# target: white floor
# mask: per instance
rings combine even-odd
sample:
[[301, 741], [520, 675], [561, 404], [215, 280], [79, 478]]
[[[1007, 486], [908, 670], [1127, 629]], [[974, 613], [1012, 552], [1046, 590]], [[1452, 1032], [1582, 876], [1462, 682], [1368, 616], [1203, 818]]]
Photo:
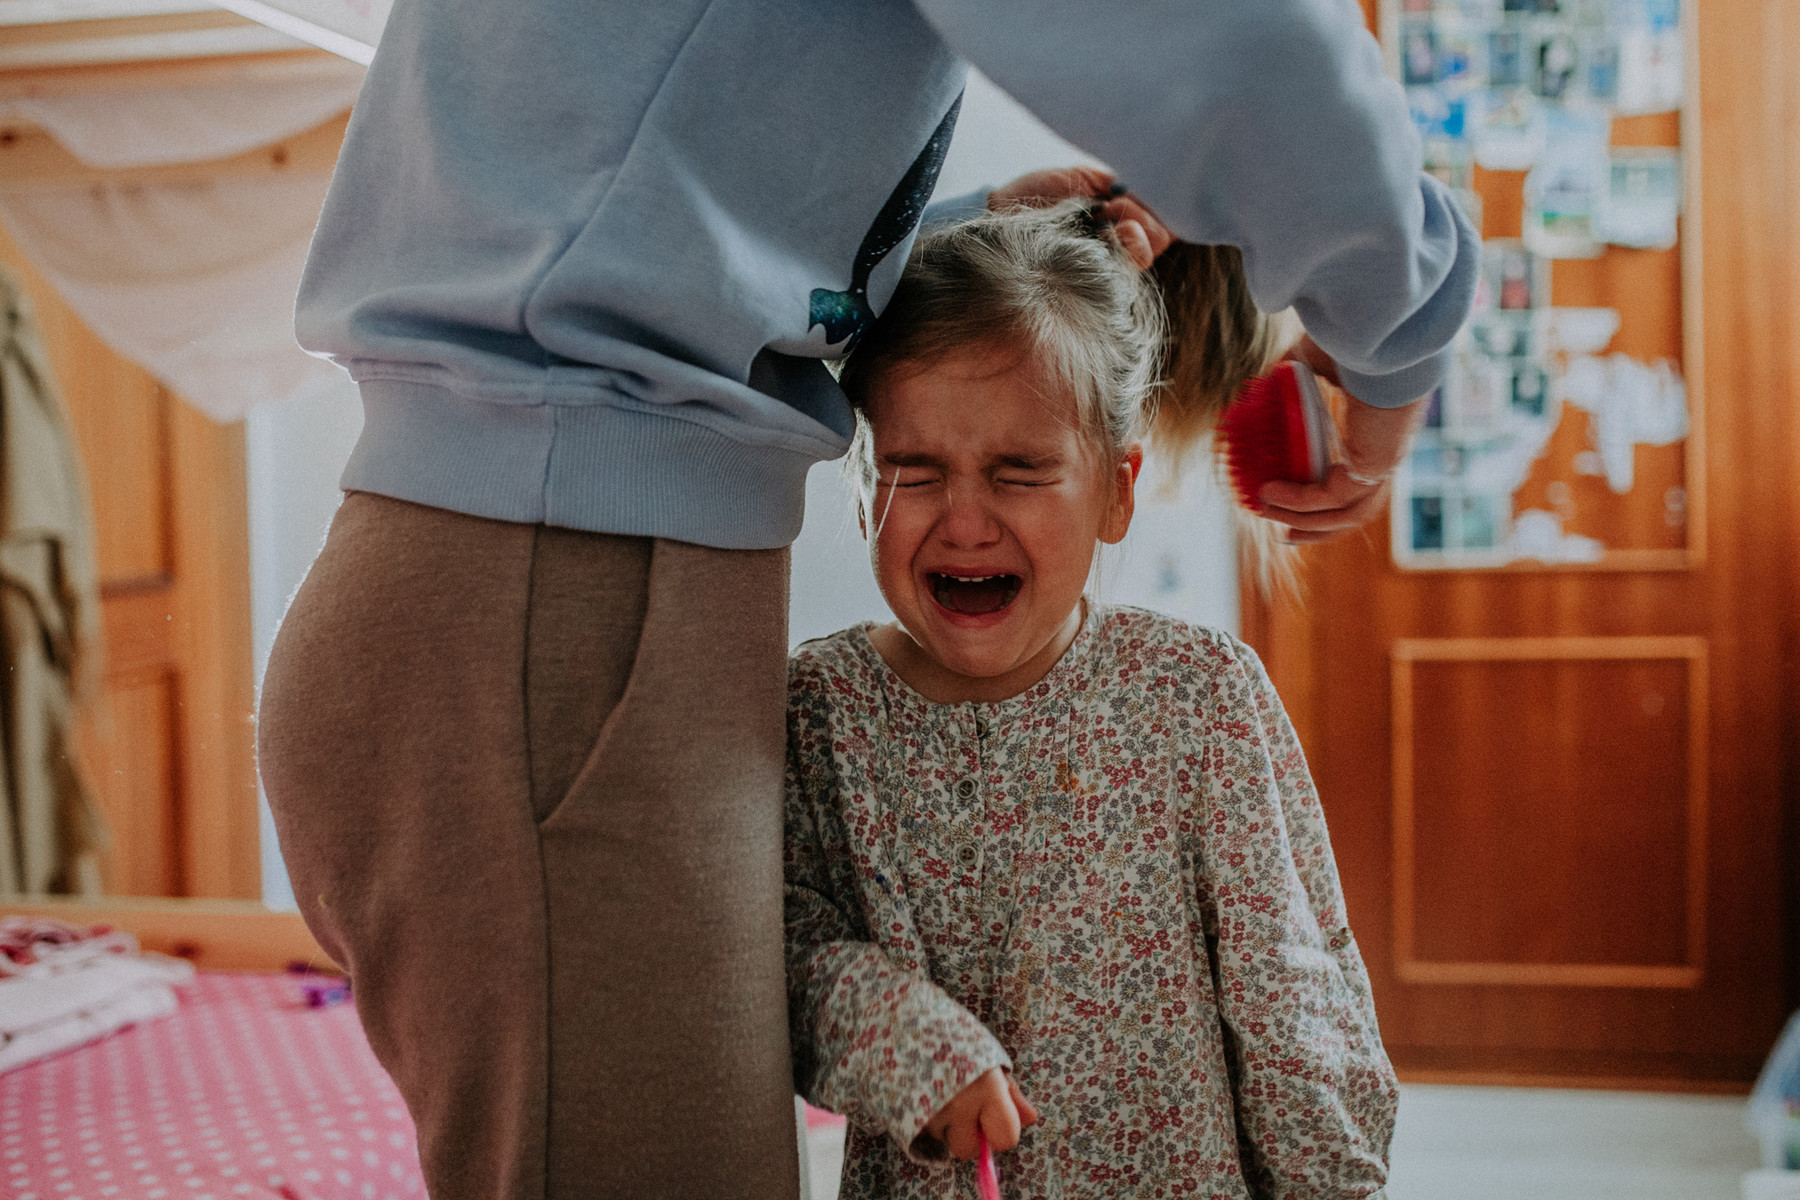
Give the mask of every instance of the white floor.
[[[1739, 1200], [1741, 1176], [1758, 1165], [1757, 1145], [1744, 1124], [1742, 1098], [1558, 1089], [1522, 1089], [1405, 1085], [1391, 1158], [1390, 1200]], [[813, 1130], [809, 1142], [814, 1200], [835, 1200], [842, 1155], [842, 1128]]]
[[1757, 1144], [1745, 1125], [1743, 1098], [1559, 1089], [1514, 1089], [1410, 1085], [1402, 1088], [1402, 1103], [1391, 1158], [1389, 1200], [1516, 1200], [1738, 1200], [1742, 1174], [1760, 1165]]

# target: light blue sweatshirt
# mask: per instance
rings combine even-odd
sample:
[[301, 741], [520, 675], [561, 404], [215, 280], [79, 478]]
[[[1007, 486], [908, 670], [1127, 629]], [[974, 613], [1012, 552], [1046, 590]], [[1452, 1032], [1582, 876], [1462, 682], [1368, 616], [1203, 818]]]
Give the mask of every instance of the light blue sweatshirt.
[[807, 468], [844, 452], [852, 425], [845, 400], [820, 360], [840, 353], [890, 297], [950, 135], [968, 63], [974, 63], [1067, 139], [1109, 162], [1183, 239], [1241, 246], [1254, 299], [1267, 311], [1293, 306], [1355, 395], [1374, 405], [1402, 405], [1430, 391], [1473, 298], [1478, 239], [1441, 185], [1421, 174], [1419, 142], [1354, 0], [486, 0], [398, 0], [353, 118], [307, 265], [296, 317], [302, 345], [345, 366], [362, 387], [366, 424], [343, 485], [484, 517], [743, 548], [784, 546], [800, 530]]

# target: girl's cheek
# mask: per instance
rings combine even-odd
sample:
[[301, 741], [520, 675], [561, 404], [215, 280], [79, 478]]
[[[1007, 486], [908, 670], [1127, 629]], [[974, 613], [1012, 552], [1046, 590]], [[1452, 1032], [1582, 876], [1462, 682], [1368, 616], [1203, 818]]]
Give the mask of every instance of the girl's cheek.
[[931, 524], [933, 506], [929, 498], [907, 489], [894, 489], [886, 493], [877, 493], [876, 499], [873, 528], [881, 544], [892, 550], [905, 543], [915, 541]]

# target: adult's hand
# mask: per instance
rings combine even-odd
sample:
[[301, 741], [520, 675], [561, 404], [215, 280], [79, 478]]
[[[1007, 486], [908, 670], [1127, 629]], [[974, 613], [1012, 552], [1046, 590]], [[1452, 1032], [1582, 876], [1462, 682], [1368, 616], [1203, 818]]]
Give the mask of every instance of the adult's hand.
[[1103, 200], [1098, 216], [1112, 224], [1122, 246], [1140, 269], [1147, 269], [1158, 255], [1176, 240], [1161, 220], [1110, 173], [1094, 167], [1071, 167], [1037, 171], [1020, 177], [989, 194], [988, 209], [998, 211], [1014, 206], [1043, 207], [1071, 197]]
[[[1344, 461], [1333, 465], [1322, 482], [1307, 485], [1277, 480], [1264, 486], [1259, 495], [1263, 515], [1289, 526], [1289, 540], [1298, 544], [1328, 540], [1362, 525], [1379, 514], [1390, 491], [1389, 478], [1407, 452], [1425, 414], [1423, 400], [1395, 408], [1377, 408], [1347, 395], [1340, 434]], [[1286, 356], [1306, 362], [1317, 374], [1335, 384], [1340, 382], [1335, 363], [1308, 337], [1303, 337]]]

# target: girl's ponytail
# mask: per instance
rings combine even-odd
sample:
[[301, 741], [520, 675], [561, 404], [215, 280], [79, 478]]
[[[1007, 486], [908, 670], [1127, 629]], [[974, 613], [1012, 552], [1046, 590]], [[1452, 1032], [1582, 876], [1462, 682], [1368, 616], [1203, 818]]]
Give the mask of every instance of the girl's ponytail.
[[[1253, 303], [1244, 273], [1241, 250], [1231, 246], [1175, 242], [1158, 257], [1151, 271], [1163, 298], [1166, 328], [1159, 384], [1145, 422], [1151, 442], [1177, 474], [1199, 444], [1207, 442], [1241, 385], [1270, 368], [1300, 334], [1291, 313], [1264, 314]], [[1266, 598], [1278, 587], [1298, 593], [1297, 554], [1279, 525], [1232, 505], [1242, 562]], [[1214, 449], [1214, 467], [1223, 474], [1225, 464]]]
[[1292, 337], [1286, 319], [1262, 313], [1253, 302], [1245, 277], [1241, 252], [1236, 247], [1175, 242], [1157, 258], [1151, 272], [1163, 299], [1167, 319], [1160, 382], [1147, 423], [1148, 436], [1170, 463], [1181, 463], [1213, 430], [1242, 383], [1262, 373], [1278, 359]]

